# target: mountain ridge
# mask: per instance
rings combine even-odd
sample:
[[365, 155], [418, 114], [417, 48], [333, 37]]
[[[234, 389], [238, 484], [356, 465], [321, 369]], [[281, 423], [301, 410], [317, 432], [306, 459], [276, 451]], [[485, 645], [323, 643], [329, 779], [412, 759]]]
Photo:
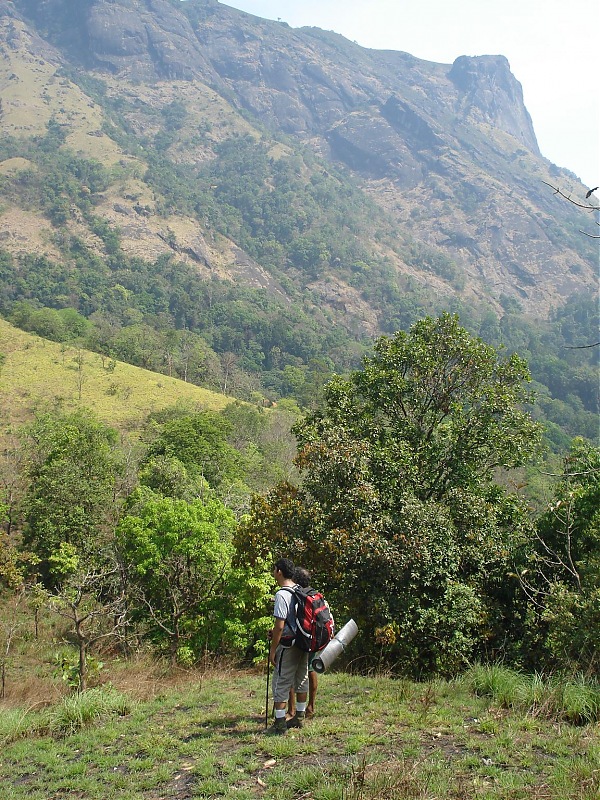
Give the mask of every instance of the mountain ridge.
[[[223, 312], [236, 337], [211, 334], [208, 340], [218, 353], [233, 352], [255, 370], [306, 366], [310, 351], [299, 332], [313, 329], [311, 342], [336, 341], [335, 351], [318, 350], [338, 368], [348, 367], [372, 337], [405, 327], [424, 313], [454, 309], [478, 326], [491, 315], [505, 331], [513, 314], [542, 321], [571, 298], [598, 291], [595, 243], [580, 234], [590, 216], [554, 195], [546, 183], [558, 183], [575, 198], [586, 193], [573, 175], [541, 157], [519, 83], [504, 56], [457, 57], [452, 65], [426, 61], [403, 52], [368, 50], [331, 32], [260, 19], [211, 0], [85, 0], [0, 0], [0, 129], [4, 135], [0, 162], [3, 202], [0, 218], [0, 248], [15, 262], [5, 312], [19, 299], [62, 307], [66, 302], [88, 315], [98, 314], [125, 291], [137, 308], [120, 319], [121, 326], [147, 309], [137, 261], [151, 262], [165, 287], [180, 261], [203, 289], [189, 294], [211, 298], [215, 281], [231, 285], [218, 296], [236, 297], [264, 322], [260, 341], [230, 300]], [[164, 309], [159, 291], [152, 301], [178, 330], [203, 316], [171, 286], [171, 303]], [[45, 258], [43, 271], [68, 271], [65, 293], [54, 297], [34, 287], [36, 259]], [[88, 296], [84, 262], [104, 288]], [[274, 331], [288, 343], [281, 360]], [[31, 275], [26, 291], [19, 287], [24, 275]], [[339, 345], [340, 330], [353, 345]], [[287, 315], [289, 331], [279, 327]]]

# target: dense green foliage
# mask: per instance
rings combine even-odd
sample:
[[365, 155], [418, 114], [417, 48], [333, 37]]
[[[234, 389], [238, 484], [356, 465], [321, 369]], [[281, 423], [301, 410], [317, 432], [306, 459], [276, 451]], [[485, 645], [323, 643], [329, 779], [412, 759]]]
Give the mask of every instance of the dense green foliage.
[[184, 635], [199, 637], [212, 651], [217, 643], [210, 636], [214, 614], [223, 604], [227, 595], [229, 567], [232, 555], [231, 540], [235, 519], [232, 513], [216, 500], [188, 502], [158, 497], [138, 503], [137, 514], [127, 515], [120, 521], [117, 531], [117, 541], [122, 551], [128, 573], [130, 590], [140, 604], [136, 615], [148, 618], [150, 626], [169, 640], [172, 663], [181, 660], [180, 648]]
[[31, 453], [26, 465], [29, 488], [23, 500], [24, 528], [24, 543], [34, 551], [40, 560], [40, 572], [50, 586], [55, 584], [64, 571], [57, 559], [58, 554], [77, 553], [87, 559], [102, 547], [110, 529], [121, 470], [121, 457], [116, 448], [117, 433], [92, 419], [88, 414], [77, 412], [60, 419], [47, 415], [41, 416], [26, 431], [26, 445]]
[[148, 421], [140, 444], [119, 440], [117, 432], [95, 420], [87, 410], [56, 417], [45, 413], [21, 431], [23, 454], [20, 480], [12, 474], [13, 464], [2, 463], [2, 498], [10, 496], [11, 518], [3, 519], [3, 534], [0, 543], [0, 584], [6, 592], [23, 591], [37, 607], [47, 604], [64, 619], [79, 650], [77, 671], [80, 689], [85, 689], [91, 648], [105, 638], [116, 638], [131, 647], [146, 640], [175, 660], [191, 665], [206, 651], [252, 658], [262, 651], [268, 624], [266, 597], [271, 590], [269, 571], [263, 563], [250, 570], [233, 567], [233, 532], [237, 515], [247, 506], [250, 493], [289, 473], [293, 444], [289, 429], [297, 413], [283, 408], [270, 411], [234, 403], [219, 414], [177, 406], [155, 414]]
[[133, 506], [120, 521], [116, 532], [117, 546], [124, 563], [132, 621], [157, 645], [167, 641], [171, 661], [190, 665], [196, 662], [202, 653], [235, 653], [239, 657], [255, 655], [253, 648], [258, 640], [263, 640], [270, 621], [266, 613], [266, 601], [271, 589], [269, 576], [264, 564], [256, 564], [254, 570], [233, 568], [233, 532], [236, 522], [234, 515], [223, 503], [210, 495], [188, 502], [154, 494], [143, 493], [133, 499]]
[[[79, 687], [85, 688], [90, 652], [102, 640], [115, 638], [130, 649], [146, 642], [180, 663], [194, 664], [206, 651], [250, 659], [262, 653], [269, 624], [272, 557], [285, 553], [313, 570], [315, 582], [326, 590], [339, 623], [352, 614], [361, 628], [356, 664], [383, 660], [410, 675], [454, 674], [475, 658], [501, 658], [519, 665], [596, 670], [598, 541], [598, 451], [583, 439], [574, 444], [550, 509], [533, 521], [522, 498], [497, 483], [504, 472], [528, 463], [537, 450], [541, 430], [523, 407], [530, 401], [527, 366], [518, 355], [503, 355], [465, 330], [454, 315], [420, 320], [408, 332], [380, 338], [362, 368], [327, 384], [324, 403], [294, 426], [301, 482], [296, 486], [291, 460], [296, 448], [289, 429], [298, 412], [281, 407], [267, 410], [236, 402], [217, 414], [180, 405], [152, 414], [135, 446], [84, 411], [63, 415], [41, 415], [21, 432], [23, 460], [2, 465], [2, 502], [8, 511], [0, 550], [0, 579], [5, 591], [23, 590], [36, 608], [45, 603], [63, 617], [78, 648]], [[81, 317], [67, 313], [64, 323], [77, 326]]]
[[299, 442], [298, 462], [303, 476], [301, 487], [281, 486], [257, 503], [239, 535], [239, 548], [251, 555], [280, 550], [311, 566], [334, 600], [334, 605], [350, 614], [364, 631], [363, 651], [374, 654], [381, 648], [402, 671], [416, 673], [453, 672], [476, 656], [497, 648], [513, 633], [516, 581], [508, 582], [512, 553], [530, 531], [525, 506], [494, 483], [494, 469], [524, 464], [534, 451], [541, 432], [520, 406], [529, 399], [523, 385], [528, 378], [526, 367], [518, 357], [499, 358], [494, 349], [469, 335], [452, 316], [417, 322], [409, 332], [378, 340], [374, 356], [365, 359], [364, 368], [327, 386], [325, 406], [295, 427]]

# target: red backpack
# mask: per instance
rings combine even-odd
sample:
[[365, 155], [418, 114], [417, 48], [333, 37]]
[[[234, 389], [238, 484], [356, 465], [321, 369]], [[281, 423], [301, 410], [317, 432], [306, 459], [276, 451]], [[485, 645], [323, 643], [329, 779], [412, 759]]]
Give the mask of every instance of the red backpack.
[[326, 646], [333, 637], [334, 621], [329, 608], [322, 594], [311, 587], [304, 588], [297, 585], [293, 587], [281, 587], [292, 593], [295, 603], [294, 615], [297, 629], [295, 636], [290, 642], [303, 651], [316, 652]]

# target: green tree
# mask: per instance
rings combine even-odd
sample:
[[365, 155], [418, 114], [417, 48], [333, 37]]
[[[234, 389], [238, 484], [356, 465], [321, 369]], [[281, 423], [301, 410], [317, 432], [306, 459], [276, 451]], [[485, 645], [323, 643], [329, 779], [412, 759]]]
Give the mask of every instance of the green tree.
[[556, 487], [552, 501], [536, 522], [534, 545], [524, 562], [520, 574], [522, 587], [529, 601], [529, 646], [539, 659], [540, 649], [545, 666], [570, 670], [581, 670], [591, 674], [598, 673], [600, 665], [600, 482], [600, 449], [580, 438], [574, 440], [564, 462], [563, 473]]
[[148, 458], [141, 468], [138, 476], [141, 487], [147, 487], [159, 495], [185, 500], [190, 502], [199, 497], [203, 497], [210, 494], [210, 489], [205, 479], [198, 474], [194, 480], [189, 476], [188, 471], [183, 463], [175, 457], [158, 455]]
[[177, 661], [183, 647], [193, 647], [195, 641], [209, 638], [215, 615], [228, 600], [228, 586], [233, 552], [232, 537], [235, 521], [232, 512], [216, 499], [197, 500], [189, 504], [182, 500], [149, 496], [138, 508], [136, 514], [124, 516], [117, 527], [117, 537], [140, 616], [148, 624], [151, 635], [158, 641], [167, 641], [172, 664]]
[[51, 609], [69, 621], [72, 636], [78, 647], [77, 676], [79, 689], [84, 691], [88, 682], [88, 659], [91, 648], [102, 639], [122, 633], [125, 616], [124, 595], [121, 573], [114, 549], [114, 525], [118, 511], [117, 498], [122, 466], [116, 431], [95, 420], [88, 411], [79, 411], [60, 417], [43, 414], [24, 430], [25, 471], [29, 484], [23, 502], [24, 522], [23, 545], [29, 548], [37, 562], [36, 567], [47, 590], [47, 602]]
[[55, 417], [48, 414], [41, 415], [23, 432], [28, 455], [28, 459], [25, 469], [29, 485], [23, 501], [25, 523], [23, 541], [40, 559], [40, 571], [47, 585], [54, 585], [56, 577], [53, 573], [51, 558], [65, 544], [72, 546], [77, 554], [85, 559], [92, 558], [102, 543], [110, 537], [116, 512], [116, 491], [121, 468], [116, 431], [97, 421], [88, 411], [79, 411], [62, 417]]
[[508, 581], [511, 553], [527, 530], [527, 516], [519, 501], [494, 483], [494, 470], [523, 464], [535, 450], [541, 431], [521, 406], [531, 399], [525, 387], [529, 377], [525, 363], [516, 356], [502, 357], [491, 347], [468, 334], [455, 316], [445, 314], [437, 319], [427, 318], [391, 338], [383, 337], [376, 343], [374, 355], [365, 359], [363, 369], [332, 381], [325, 391], [325, 406], [294, 427], [299, 445], [297, 461], [303, 477], [301, 488], [280, 485], [265, 499], [257, 499], [248, 521], [241, 526], [237, 541], [241, 553], [286, 552], [314, 570], [315, 576], [330, 593], [339, 613], [350, 613], [362, 628], [364, 653], [380, 652], [411, 673], [452, 672], [505, 637], [515, 614], [515, 582]]
[[176, 458], [183, 464], [192, 479], [202, 475], [213, 489], [225, 480], [235, 480], [242, 477], [242, 472], [239, 453], [228, 443], [227, 438], [231, 432], [231, 423], [223, 416], [215, 412], [187, 413], [183, 412], [164, 422], [156, 438], [149, 446], [146, 459], [159, 457]]

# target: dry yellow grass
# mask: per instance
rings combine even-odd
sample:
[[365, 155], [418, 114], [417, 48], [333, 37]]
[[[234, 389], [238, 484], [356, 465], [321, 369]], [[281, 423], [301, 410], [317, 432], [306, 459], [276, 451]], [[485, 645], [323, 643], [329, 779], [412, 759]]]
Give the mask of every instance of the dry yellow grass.
[[49, 341], [16, 329], [4, 320], [0, 320], [0, 352], [5, 357], [0, 373], [0, 404], [4, 425], [18, 425], [30, 419], [37, 410], [50, 409], [69, 411], [82, 407], [90, 409], [99, 419], [120, 429], [134, 431], [148, 414], [182, 401], [206, 410], [221, 410], [231, 401], [228, 397], [173, 378], [118, 362], [111, 369], [108, 359], [91, 352]]
[[[83, 91], [60, 72], [61, 65], [58, 55], [49, 50], [32, 53], [29, 33], [26, 25], [18, 20], [8, 18], [0, 21], [0, 87], [2, 94], [2, 128], [5, 133], [18, 136], [30, 136], [43, 134], [50, 119], [54, 118], [60, 124], [69, 126], [70, 132], [67, 138], [67, 145], [85, 157], [98, 159], [107, 166], [122, 162], [127, 163], [135, 161], [131, 157], [124, 155], [118, 145], [102, 132], [103, 114], [102, 109], [85, 95]], [[10, 46], [1, 46], [6, 42], [10, 42]]]
[[0, 163], [0, 175], [4, 175], [11, 176], [25, 170], [34, 170], [35, 166], [32, 162], [25, 158], [19, 157], [13, 157], [15, 158], [10, 158]]
[[23, 210], [13, 206], [5, 209], [0, 209], [0, 237], [3, 249], [9, 251], [14, 257], [28, 254], [43, 255], [58, 262], [61, 258], [60, 252], [52, 241], [53, 231], [51, 226], [47, 219], [39, 212]]

